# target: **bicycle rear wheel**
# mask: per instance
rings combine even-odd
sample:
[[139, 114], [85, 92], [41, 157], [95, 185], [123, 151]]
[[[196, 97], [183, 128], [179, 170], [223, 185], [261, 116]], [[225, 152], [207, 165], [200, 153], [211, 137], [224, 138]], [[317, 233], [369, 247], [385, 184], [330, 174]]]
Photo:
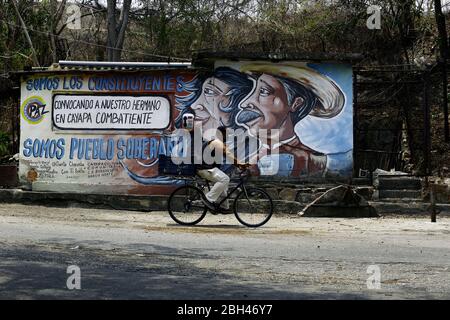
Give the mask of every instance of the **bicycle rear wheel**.
[[258, 227], [263, 225], [269, 221], [273, 213], [273, 203], [271, 197], [264, 190], [257, 188], [244, 188], [237, 196], [234, 203], [234, 209], [235, 215], [239, 222], [248, 227]]
[[171, 194], [168, 200], [168, 210], [169, 214], [173, 220], [179, 224], [184, 225], [194, 225], [200, 222], [205, 216], [207, 212], [207, 207], [203, 204], [202, 200], [203, 194], [201, 190], [196, 187], [187, 185], [178, 188]]

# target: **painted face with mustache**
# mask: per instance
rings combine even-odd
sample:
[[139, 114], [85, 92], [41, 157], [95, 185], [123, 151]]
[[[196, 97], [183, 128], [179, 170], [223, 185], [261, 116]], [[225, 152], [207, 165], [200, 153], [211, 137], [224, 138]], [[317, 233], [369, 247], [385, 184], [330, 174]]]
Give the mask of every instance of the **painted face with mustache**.
[[225, 108], [229, 105], [230, 99], [228, 95], [231, 89], [229, 85], [222, 81], [213, 77], [210, 77], [205, 80], [202, 87], [202, 92], [198, 99], [190, 106], [195, 115], [195, 120], [202, 123], [203, 132], [207, 132], [207, 130], [216, 128], [222, 126], [230, 126], [230, 113], [222, 111], [224, 110], [229, 111]]
[[237, 116], [237, 122], [247, 128], [251, 134], [256, 135], [259, 129], [279, 129], [286, 124], [287, 121], [290, 122], [290, 113], [294, 111], [298, 106], [290, 108], [284, 86], [273, 76], [267, 74], [263, 74], [258, 78], [254, 90], [248, 98], [241, 103], [241, 109]]

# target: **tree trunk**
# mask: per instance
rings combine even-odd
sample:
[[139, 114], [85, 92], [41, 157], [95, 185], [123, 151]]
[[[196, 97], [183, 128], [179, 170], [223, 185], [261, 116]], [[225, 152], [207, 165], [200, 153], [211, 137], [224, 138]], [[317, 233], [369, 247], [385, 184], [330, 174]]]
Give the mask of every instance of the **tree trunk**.
[[56, 44], [58, 35], [57, 34], [57, 28], [58, 24], [61, 20], [65, 9], [67, 0], [62, 0], [58, 7], [58, 0], [52, 0], [50, 4], [51, 4], [50, 9], [50, 13], [53, 18], [49, 24], [50, 41], [50, 45], [52, 52], [52, 62], [54, 63], [58, 62], [57, 42]]
[[108, 0], [107, 3], [107, 32], [108, 30], [107, 39], [107, 57], [108, 61], [113, 61], [113, 51], [115, 46], [116, 40], [116, 20], [115, 16], [116, 12], [116, 0]]
[[128, 24], [129, 13], [131, 6], [131, 0], [124, 0], [122, 9], [120, 15], [119, 21], [117, 23], [116, 16], [116, 6], [117, 0], [107, 0], [107, 28], [108, 32], [107, 41], [107, 57], [108, 61], [120, 61], [124, 42], [126, 29]]
[[439, 38], [440, 54], [440, 58], [443, 59], [447, 59], [448, 57], [448, 47], [446, 25], [445, 17], [442, 11], [441, 0], [436, 0], [434, 1], [435, 5], [435, 17], [437, 25], [438, 32]]
[[439, 60], [441, 65], [442, 75], [443, 96], [442, 102], [442, 106], [444, 114], [444, 129], [445, 141], [450, 142], [449, 122], [447, 88], [448, 84], [447, 73], [448, 46], [448, 45], [445, 16], [443, 15], [442, 8], [440, 0], [434, 0], [435, 8], [435, 17], [437, 25], [439, 38], [440, 56]]

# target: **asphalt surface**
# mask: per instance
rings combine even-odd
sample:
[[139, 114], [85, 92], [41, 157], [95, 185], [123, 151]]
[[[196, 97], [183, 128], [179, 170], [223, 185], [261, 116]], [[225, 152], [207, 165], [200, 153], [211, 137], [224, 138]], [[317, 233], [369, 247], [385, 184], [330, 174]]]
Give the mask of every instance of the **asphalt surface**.
[[[143, 213], [95, 209], [46, 207], [15, 204], [0, 204], [0, 299], [411, 299], [450, 299], [450, 217], [439, 215], [437, 223], [430, 223], [428, 217], [392, 217], [361, 219], [306, 218], [295, 216], [274, 216], [267, 225], [257, 229], [241, 227], [233, 215], [209, 216], [197, 227], [183, 227], [174, 224], [166, 212]], [[74, 265], [80, 268], [81, 289], [68, 290], [66, 283], [68, 277], [67, 268]], [[380, 289], [367, 288], [368, 269], [380, 269]]]

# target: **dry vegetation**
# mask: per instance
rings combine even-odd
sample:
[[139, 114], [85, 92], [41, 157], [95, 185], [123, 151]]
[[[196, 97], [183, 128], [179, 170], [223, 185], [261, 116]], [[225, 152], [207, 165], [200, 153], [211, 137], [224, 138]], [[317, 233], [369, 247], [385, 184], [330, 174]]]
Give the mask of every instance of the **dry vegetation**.
[[[0, 61], [2, 78], [6, 77], [9, 71], [21, 69], [27, 66], [48, 66], [61, 59], [72, 60], [177, 61], [190, 60], [196, 50], [204, 49], [239, 52], [278, 52], [361, 53], [365, 56], [359, 65], [404, 65], [404, 68], [419, 69], [435, 64], [443, 54], [440, 50], [440, 34], [434, 8], [439, 1], [425, 0], [184, 0], [0, 0]], [[433, 80], [432, 118], [432, 164], [435, 173], [449, 174], [445, 168], [450, 166], [449, 144], [444, 142], [441, 84], [439, 80]], [[381, 30], [369, 30], [366, 26], [368, 5], [377, 5], [381, 7]], [[81, 29], [70, 29], [72, 11], [67, 9], [74, 4], [81, 10]], [[443, 6], [444, 18], [448, 8]], [[25, 29], [28, 33], [31, 41], [27, 40]], [[0, 82], [0, 92], [8, 92], [3, 90]], [[24, 19], [22, 25], [19, 16]]]

